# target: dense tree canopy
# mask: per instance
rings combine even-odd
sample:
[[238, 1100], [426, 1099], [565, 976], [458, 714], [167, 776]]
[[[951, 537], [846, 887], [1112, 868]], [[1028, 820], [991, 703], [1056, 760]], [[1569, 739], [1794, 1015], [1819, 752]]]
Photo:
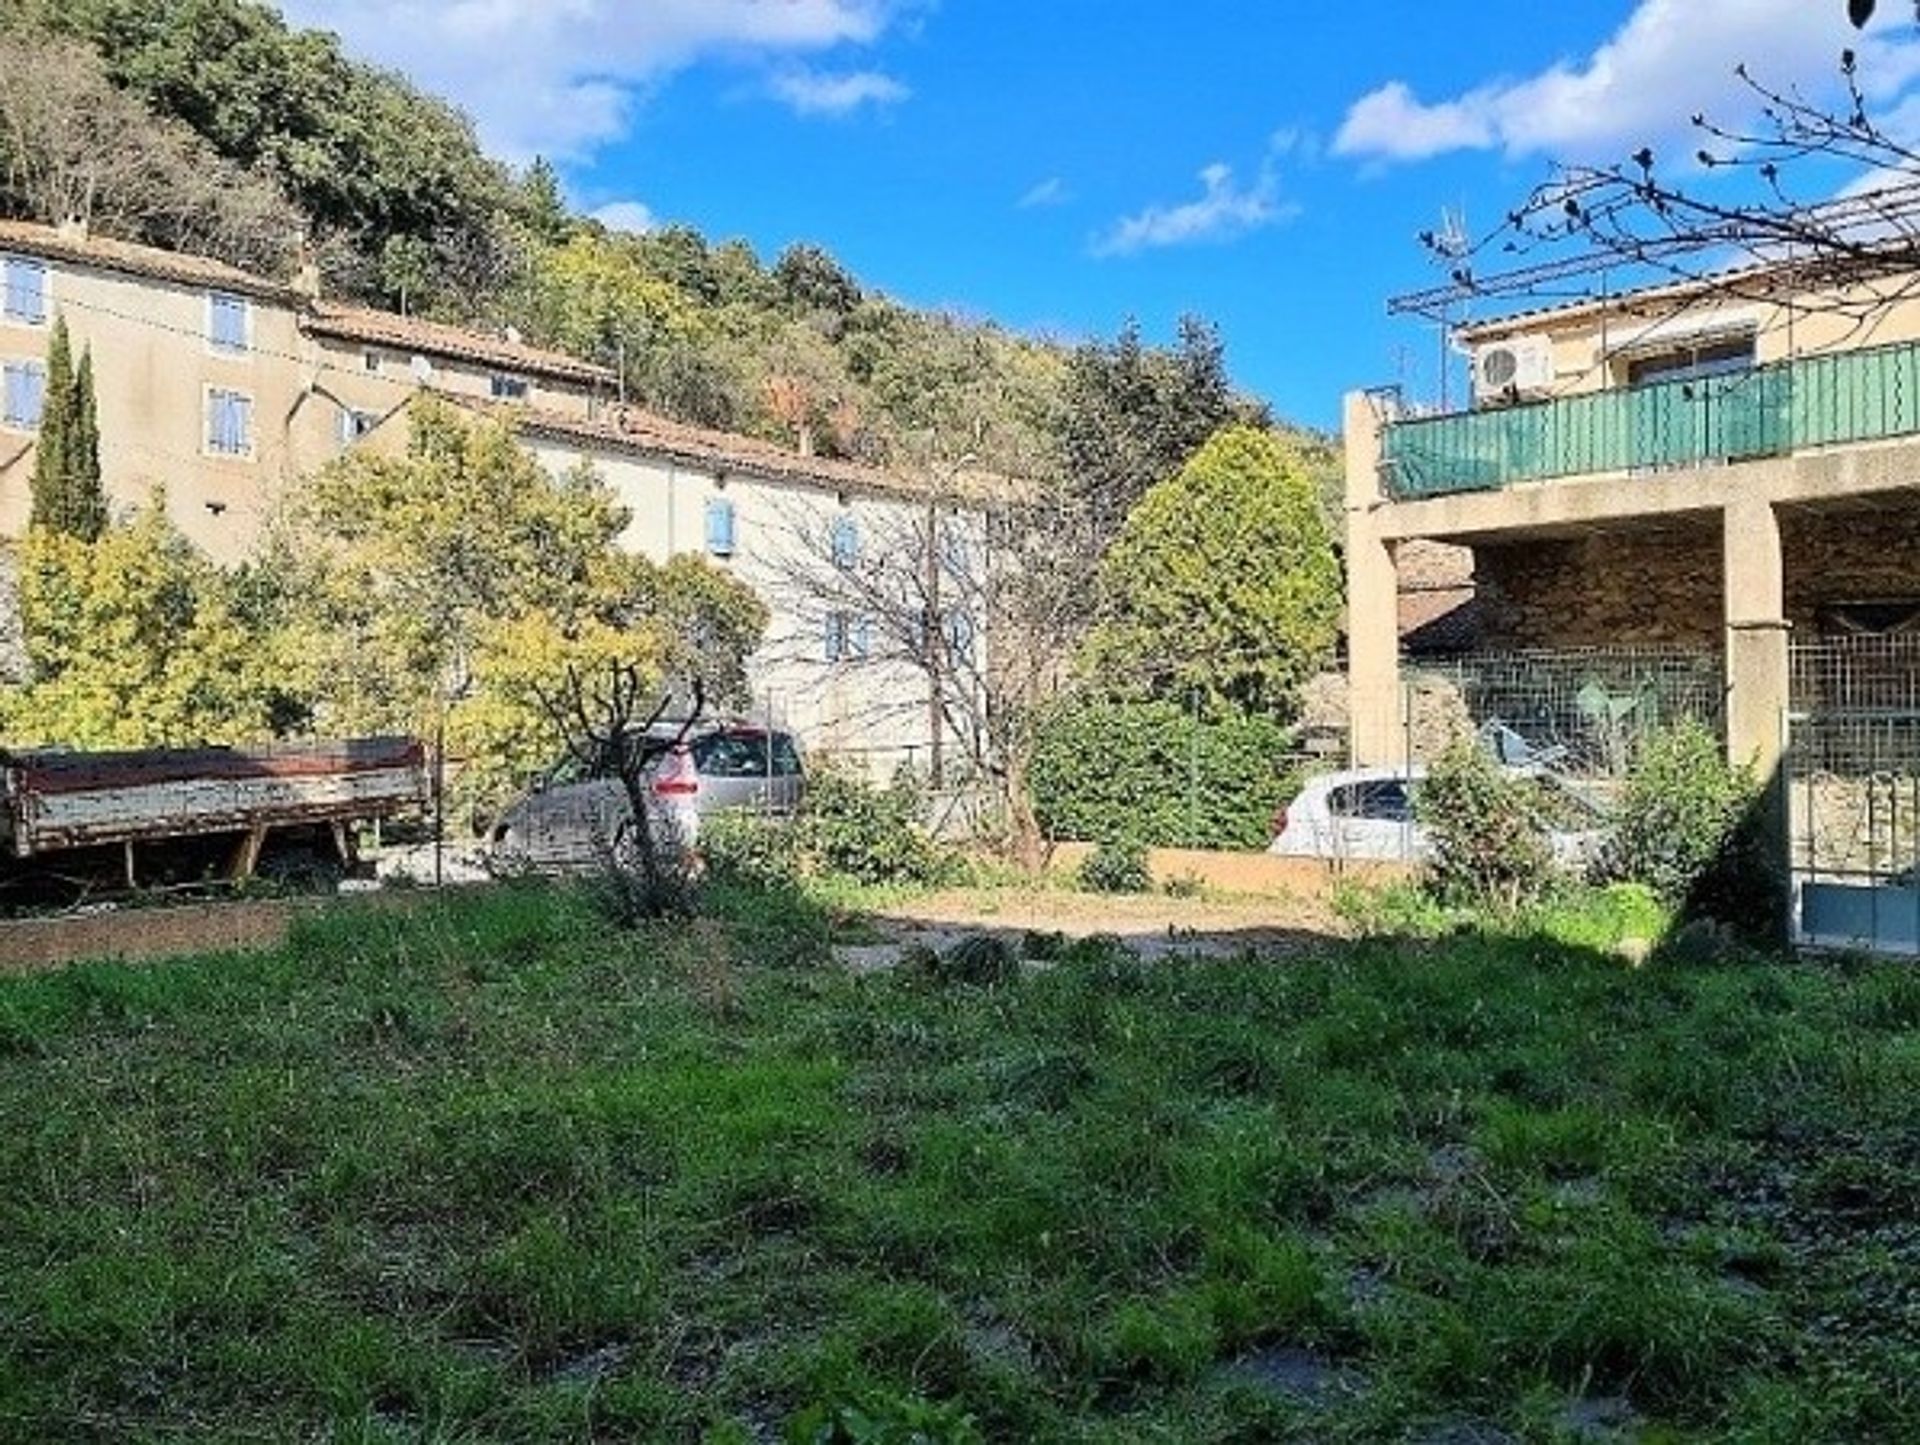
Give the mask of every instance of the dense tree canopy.
[[501, 422], [472, 422], [444, 405], [416, 404], [409, 443], [398, 457], [355, 451], [304, 486], [292, 504], [281, 569], [297, 605], [285, 608], [319, 731], [340, 734], [374, 731], [432, 732], [444, 712], [450, 746], [468, 758], [474, 792], [492, 795], [551, 759], [559, 742], [535, 689], [557, 692], [570, 666], [586, 674], [617, 664], [635, 666], [662, 682], [698, 671], [718, 700], [740, 702], [745, 656], [757, 646], [766, 621], [765, 606], [742, 585], [697, 559], [658, 566], [617, 545], [629, 518], [589, 470], [551, 478]]
[[[61, 36], [90, 46], [114, 87], [146, 112], [195, 136], [225, 164], [225, 174], [287, 197], [336, 277], [356, 290], [393, 299], [381, 266], [395, 237], [413, 241], [434, 255], [436, 287], [472, 299], [498, 281], [507, 263], [510, 224], [529, 211], [527, 193], [480, 151], [469, 123], [458, 111], [393, 74], [346, 59], [332, 35], [289, 28], [274, 9], [250, 0], [0, 0], [0, 26], [14, 36]], [[290, 230], [275, 237], [282, 255], [290, 255], [297, 238]], [[130, 144], [141, 141], [138, 127], [119, 131]], [[207, 248], [231, 255], [233, 237]]]
[[19, 549], [19, 606], [29, 672], [23, 687], [0, 690], [0, 736], [10, 743], [104, 748], [250, 741], [273, 735], [298, 708], [286, 689], [291, 670], [275, 636], [249, 623], [234, 576], [215, 567], [173, 528], [157, 495], [130, 523], [108, 528], [94, 540], [46, 528], [32, 528]]
[[1176, 347], [1162, 352], [1143, 345], [1137, 324], [1129, 322], [1111, 343], [1087, 342], [1073, 353], [1065, 381], [1060, 435], [1061, 467], [1068, 487], [1089, 509], [1101, 539], [1112, 539], [1131, 510], [1153, 486], [1170, 478], [1212, 434], [1240, 415], [1225, 369], [1223, 348], [1216, 330], [1196, 317], [1183, 318]]
[[1341, 575], [1310, 474], [1297, 448], [1264, 429], [1238, 426], [1215, 435], [1174, 477], [1148, 491], [1101, 564], [1101, 616], [1082, 657], [1090, 681], [1123, 697], [1198, 699], [1209, 708], [1284, 713], [1301, 685], [1329, 660], [1336, 639], [1341, 605]]

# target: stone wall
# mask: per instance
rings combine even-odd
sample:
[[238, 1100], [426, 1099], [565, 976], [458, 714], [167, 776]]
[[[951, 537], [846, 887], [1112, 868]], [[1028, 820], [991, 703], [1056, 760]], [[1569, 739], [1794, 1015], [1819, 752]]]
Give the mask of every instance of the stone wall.
[[1786, 601], [1788, 616], [1799, 638], [1818, 635], [1822, 610], [1836, 604], [1920, 600], [1920, 491], [1911, 498], [1887, 498], [1882, 505], [1826, 509], [1786, 508], [1782, 515], [1782, 543], [1786, 564]]
[[1717, 517], [1561, 538], [1541, 538], [1476, 548], [1476, 574], [1487, 648], [1684, 647], [1718, 650], [1722, 643], [1723, 592], [1720, 525]]
[[[1718, 516], [1577, 536], [1477, 547], [1475, 576], [1489, 649], [1618, 646], [1721, 648], [1724, 609], [1721, 523]], [[1819, 636], [1824, 611], [1836, 604], [1920, 599], [1920, 501], [1920, 496], [1886, 498], [1869, 507], [1782, 509], [1786, 612], [1799, 638]]]
[[21, 632], [18, 593], [18, 560], [14, 545], [0, 540], [0, 685], [16, 684], [25, 680], [27, 662], [23, 637]]

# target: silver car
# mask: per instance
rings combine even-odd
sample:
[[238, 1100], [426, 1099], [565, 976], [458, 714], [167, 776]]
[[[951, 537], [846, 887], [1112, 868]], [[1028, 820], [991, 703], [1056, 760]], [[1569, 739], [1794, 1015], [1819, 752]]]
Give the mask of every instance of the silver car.
[[[781, 818], [793, 814], [803, 800], [805, 771], [794, 737], [785, 731], [727, 723], [699, 730], [676, 747], [679, 728], [649, 735], [642, 743], [656, 836], [673, 835], [690, 845], [697, 839], [700, 817], [724, 810], [750, 810]], [[557, 765], [502, 814], [489, 835], [497, 858], [512, 865], [544, 869], [584, 867], [627, 844], [633, 819], [624, 786], [611, 768], [586, 769], [570, 758]]]

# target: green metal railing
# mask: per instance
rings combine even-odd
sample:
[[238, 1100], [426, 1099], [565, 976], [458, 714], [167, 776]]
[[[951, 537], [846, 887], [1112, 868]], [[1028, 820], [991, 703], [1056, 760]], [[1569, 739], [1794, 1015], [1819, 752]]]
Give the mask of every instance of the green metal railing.
[[1734, 374], [1653, 384], [1496, 409], [1391, 423], [1383, 431], [1383, 463], [1387, 493], [1397, 499], [1416, 499], [1562, 477], [1659, 470], [1785, 455], [1804, 449], [1920, 433], [1920, 343], [1901, 344], [1774, 363]]

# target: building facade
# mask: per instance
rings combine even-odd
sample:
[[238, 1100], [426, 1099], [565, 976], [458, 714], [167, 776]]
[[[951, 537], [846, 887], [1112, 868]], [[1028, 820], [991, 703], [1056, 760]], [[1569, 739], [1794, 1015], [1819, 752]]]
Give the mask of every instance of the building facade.
[[[750, 665], [754, 714], [799, 732], [815, 751], [828, 751], [882, 780], [901, 767], [952, 775], [967, 755], [983, 710], [987, 630], [984, 569], [988, 566], [986, 512], [959, 487], [907, 479], [871, 466], [802, 455], [749, 439], [677, 424], [635, 410], [618, 408], [591, 422], [527, 409], [515, 416], [522, 443], [556, 476], [585, 464], [612, 490], [632, 517], [623, 544], [656, 561], [697, 554], [742, 580], [769, 604], [771, 619], [765, 641]], [[930, 650], [925, 617], [939, 618], [939, 648]]]
[[1399, 762], [1400, 640], [1396, 623], [1403, 558], [1418, 541], [1470, 547], [1481, 644], [1493, 649], [1679, 647], [1718, 652], [1724, 660], [1729, 754], [1771, 773], [1785, 747], [1790, 643], [1920, 623], [1920, 313], [1911, 275], [1886, 275], [1839, 287], [1775, 266], [1465, 326], [1454, 335], [1474, 363], [1474, 406], [1456, 415], [1410, 415], [1391, 392], [1352, 393], [1345, 407], [1353, 754], [1362, 762]]
[[[985, 565], [983, 510], [934, 502], [932, 490], [877, 468], [801, 455], [758, 440], [687, 427], [617, 404], [618, 378], [603, 367], [497, 335], [326, 301], [311, 281], [283, 286], [209, 260], [93, 237], [81, 230], [0, 221], [0, 354], [5, 406], [0, 418], [0, 540], [24, 531], [50, 333], [57, 317], [95, 367], [103, 479], [113, 513], [128, 514], [162, 488], [170, 520], [213, 560], [230, 565], [252, 554], [289, 486], [355, 446], [403, 436], [408, 405], [424, 392], [512, 421], [529, 452], [556, 473], [588, 464], [632, 513], [625, 544], [657, 560], [701, 554], [755, 588], [772, 613], [767, 640], [750, 668], [756, 711], [882, 776], [899, 766], [965, 753], [964, 728], [934, 719], [972, 715], [986, 642], [979, 569]], [[931, 584], [944, 642], [937, 670], [903, 600], [888, 604], [873, 579], [888, 571]], [[10, 655], [11, 590], [0, 554], [0, 656]]]
[[425, 386], [457, 396], [524, 400], [567, 415], [588, 416], [617, 384], [610, 371], [516, 341], [320, 300], [309, 286], [283, 286], [209, 260], [89, 236], [82, 230], [0, 221], [0, 365], [5, 371], [5, 409], [0, 415], [0, 536], [18, 536], [25, 526], [50, 331], [56, 318], [66, 321], [76, 357], [89, 352], [96, 375], [103, 479], [113, 511], [134, 510], [163, 486], [170, 518], [195, 545], [223, 564], [249, 555], [287, 484], [322, 467]]

